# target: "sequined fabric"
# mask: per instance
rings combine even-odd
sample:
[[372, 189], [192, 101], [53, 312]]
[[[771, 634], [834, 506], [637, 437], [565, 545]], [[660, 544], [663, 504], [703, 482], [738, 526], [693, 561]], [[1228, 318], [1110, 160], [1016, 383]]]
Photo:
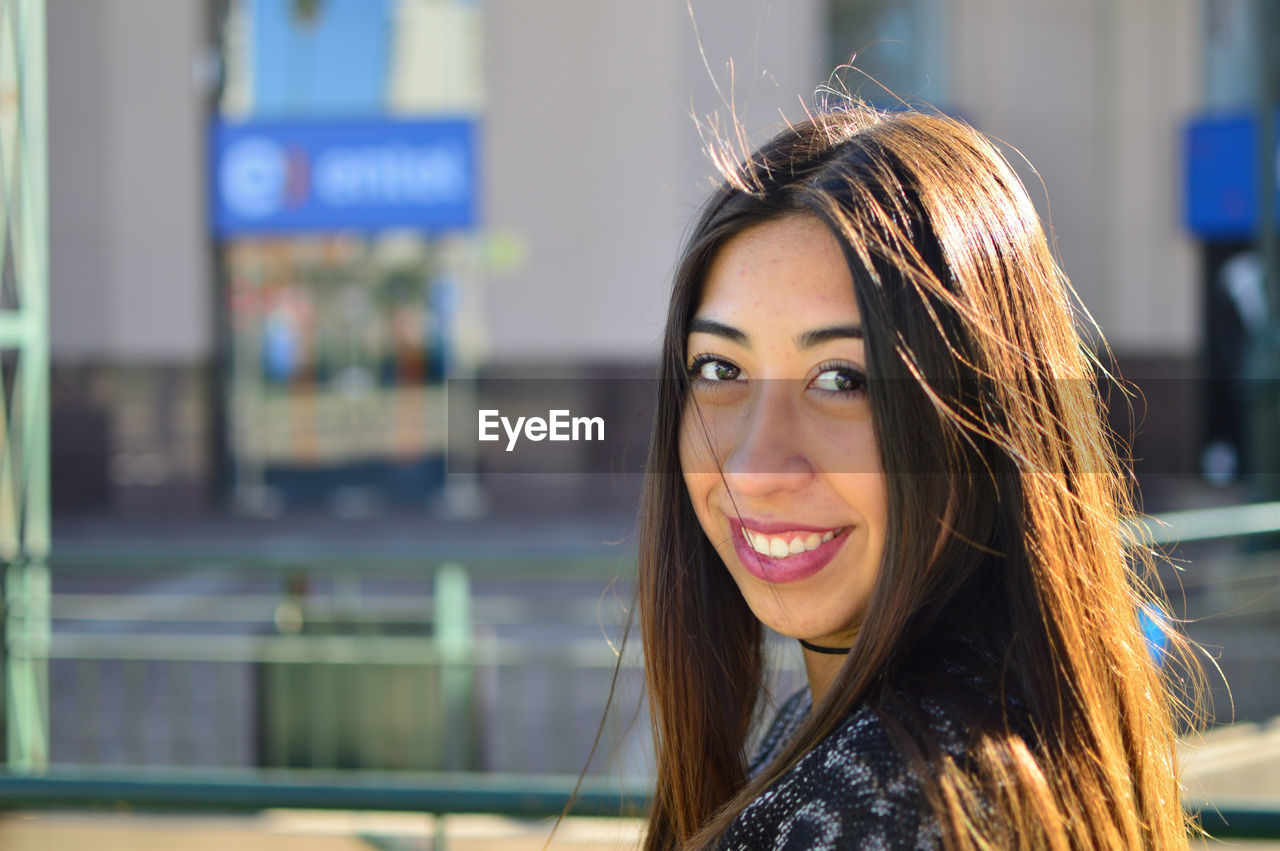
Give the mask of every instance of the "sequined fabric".
[[[896, 748], [877, 712], [864, 706], [852, 710], [841, 724], [739, 815], [723, 836], [719, 847], [728, 851], [833, 851], [847, 849], [942, 849], [939, 824], [925, 799], [923, 781]], [[967, 733], [955, 719], [952, 702], [960, 694], [967, 703], [997, 709], [999, 691], [991, 677], [974, 671], [992, 671], [995, 659], [963, 641], [960, 652], [936, 659], [927, 674], [937, 680], [920, 677], [905, 691], [916, 723], [925, 725], [928, 737], [939, 743], [943, 751], [963, 763]], [[806, 687], [784, 701], [749, 765], [750, 775], [757, 775], [781, 750], [810, 714], [812, 700]], [[1014, 717], [1022, 713], [1022, 702], [1006, 695], [1004, 706]], [[919, 682], [938, 684], [923, 689]]]

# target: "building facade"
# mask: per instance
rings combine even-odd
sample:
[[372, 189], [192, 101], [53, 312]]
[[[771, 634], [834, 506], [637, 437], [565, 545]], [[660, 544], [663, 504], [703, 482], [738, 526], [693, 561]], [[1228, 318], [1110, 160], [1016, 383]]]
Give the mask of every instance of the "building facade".
[[[1147, 393], [1159, 451], [1193, 459], [1199, 438], [1192, 381], [1202, 346], [1202, 279], [1197, 243], [1181, 222], [1181, 128], [1206, 102], [1206, 82], [1235, 54], [1209, 23], [1235, 20], [1225, 0], [913, 0], [903, 3], [803, 0], [785, 4], [707, 0], [601, 4], [582, 0], [486, 0], [472, 16], [484, 80], [441, 80], [466, 63], [434, 66], [423, 57], [460, 49], [451, 42], [432, 52], [403, 47], [432, 42], [469, 3], [387, 0], [394, 22], [381, 88], [389, 111], [452, 98], [480, 115], [480, 226], [472, 236], [475, 273], [467, 281], [472, 358], [486, 370], [539, 366], [611, 374], [641, 374], [657, 355], [673, 258], [712, 176], [697, 124], [733, 114], [757, 141], [786, 116], [795, 116], [835, 65], [856, 58], [843, 84], [869, 99], [882, 100], [884, 87], [955, 113], [1002, 142], [1051, 230], [1062, 265], [1130, 379], [1160, 379]], [[196, 511], [218, 505], [219, 358], [228, 320], [221, 299], [222, 263], [210, 230], [208, 127], [217, 110], [248, 110], [281, 93], [256, 91], [245, 81], [244, 32], [226, 21], [253, 3], [206, 0], [49, 0], [52, 274], [55, 502], [65, 509], [189, 506]], [[325, 0], [278, 0], [294, 12], [325, 15]], [[257, 57], [306, 75], [304, 58]]]

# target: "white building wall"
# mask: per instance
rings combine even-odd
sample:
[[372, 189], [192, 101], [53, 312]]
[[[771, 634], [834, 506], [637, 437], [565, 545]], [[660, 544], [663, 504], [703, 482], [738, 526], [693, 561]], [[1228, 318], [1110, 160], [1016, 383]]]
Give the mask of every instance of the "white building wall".
[[[493, 359], [500, 361], [631, 361], [656, 354], [673, 261], [712, 174], [691, 116], [724, 107], [710, 80], [714, 76], [758, 141], [784, 110], [791, 115], [826, 75], [825, 0], [693, 0], [698, 38], [685, 0], [603, 3], [592, 0], [489, 0], [484, 4], [486, 101], [483, 123], [483, 208], [486, 225], [524, 245], [525, 264], [487, 280], [484, 295]], [[1198, 101], [1200, 35], [1198, 0], [951, 0], [946, 10], [950, 104], [984, 130], [1017, 146], [1044, 178], [1063, 265], [1117, 350], [1175, 354], [1193, 351], [1197, 341], [1198, 289], [1195, 249], [1180, 225], [1180, 126]], [[190, 71], [203, 46], [203, 0], [50, 0], [52, 339], [54, 358], [191, 362], [208, 358], [212, 347], [212, 279], [205, 239], [203, 108]], [[1036, 177], [1023, 168], [1037, 203], [1047, 211]]]
[[111, 212], [107, 153], [103, 138], [113, 108], [101, 70], [107, 64], [106, 45], [101, 37], [108, 8], [102, 3], [79, 3], [74, 0], [50, 0], [47, 5], [49, 118], [50, 314], [52, 357], [91, 357], [107, 353], [105, 319], [112, 288], [105, 277], [113, 247], [105, 223]]
[[79, 0], [48, 0], [50, 121], [51, 345], [54, 359], [191, 362], [209, 357], [213, 328], [209, 257], [205, 246], [203, 113], [192, 77], [193, 62], [202, 54], [203, 0], [112, 0], [108, 3]]
[[[1006, 0], [953, 0], [950, 18], [954, 77], [952, 106], [993, 137], [1003, 139], [1044, 219], [1052, 223], [1062, 265], [1114, 349], [1153, 355], [1188, 355], [1198, 346], [1199, 283], [1195, 245], [1181, 224], [1181, 127], [1199, 103], [1201, 37], [1199, 0], [1090, 0], [1086, 2]], [[1037, 172], [1018, 161], [1017, 148]]]
[[697, 0], [691, 5], [708, 63], [705, 67], [685, 0], [644, 3], [600, 3], [593, 0], [529, 3], [524, 0], [492, 0], [487, 5], [489, 94], [485, 122], [485, 209], [488, 226], [512, 234], [526, 246], [527, 264], [512, 274], [491, 280], [487, 291], [494, 360], [630, 360], [657, 356], [671, 273], [681, 239], [710, 183], [711, 170], [690, 113], [702, 115], [719, 106], [711, 73], [728, 97], [731, 83], [726, 61], [734, 57], [733, 97], [748, 127], [779, 121], [778, 106], [786, 104], [794, 115], [798, 94], [811, 91], [820, 77], [822, 2], [799, 0], [782, 9], [763, 0]]
[[1198, 245], [1183, 224], [1183, 126], [1201, 104], [1202, 4], [1196, 0], [1134, 0], [1117, 4], [1121, 38], [1112, 44], [1120, 56], [1112, 138], [1117, 160], [1114, 205], [1116, 243], [1110, 297], [1105, 302], [1113, 335], [1130, 351], [1193, 355], [1200, 345], [1202, 306], [1201, 270]]

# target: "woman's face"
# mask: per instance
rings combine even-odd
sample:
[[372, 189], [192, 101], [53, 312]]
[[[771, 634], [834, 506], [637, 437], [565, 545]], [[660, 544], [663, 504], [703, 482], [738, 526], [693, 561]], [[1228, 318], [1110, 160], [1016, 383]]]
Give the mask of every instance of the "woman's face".
[[886, 530], [886, 494], [865, 387], [866, 358], [853, 282], [838, 241], [817, 218], [793, 215], [752, 227], [727, 242], [711, 266], [687, 341], [691, 388], [680, 430], [680, 456], [685, 483], [698, 520], [756, 616], [767, 626], [787, 636], [839, 646], [851, 645], [880, 568]]

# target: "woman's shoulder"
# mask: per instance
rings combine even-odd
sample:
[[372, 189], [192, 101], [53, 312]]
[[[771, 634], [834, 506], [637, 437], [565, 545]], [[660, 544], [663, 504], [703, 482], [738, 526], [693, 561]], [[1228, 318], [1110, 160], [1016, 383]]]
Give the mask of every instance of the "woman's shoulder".
[[807, 686], [799, 689], [780, 705], [773, 720], [757, 746], [748, 768], [749, 775], [754, 776], [773, 760], [804, 722], [811, 709], [811, 696]]
[[[724, 835], [723, 849], [780, 848], [941, 848], [940, 828], [926, 797], [922, 768], [903, 752], [890, 724], [912, 741], [929, 740], [937, 750], [963, 762], [967, 751], [972, 719], [977, 716], [1014, 718], [1020, 714], [1021, 700], [999, 687], [998, 660], [981, 642], [962, 637], [905, 677], [877, 708], [865, 703], [852, 709], [828, 735], [743, 812]], [[750, 766], [752, 776], [774, 759], [806, 719], [812, 706], [807, 687], [781, 705]]]
[[1024, 735], [1029, 731], [1026, 705], [1016, 682], [1004, 673], [1002, 657], [981, 636], [968, 632], [954, 635], [943, 642], [933, 642], [917, 650], [914, 661], [901, 671], [892, 690], [888, 692], [885, 708], [905, 728], [915, 728], [948, 751], [965, 746], [964, 735], [992, 725], [1006, 726]]
[[[929, 810], [919, 776], [898, 751], [878, 713], [866, 706], [857, 708], [843, 719], [840, 725], [740, 814], [723, 837], [722, 848], [729, 849], [895, 848], [940, 848], [940, 834]], [[792, 725], [792, 714], [809, 703], [806, 689], [784, 704], [769, 735], [780, 734], [779, 723]], [[780, 738], [758, 756], [757, 771], [778, 753], [786, 738]]]

